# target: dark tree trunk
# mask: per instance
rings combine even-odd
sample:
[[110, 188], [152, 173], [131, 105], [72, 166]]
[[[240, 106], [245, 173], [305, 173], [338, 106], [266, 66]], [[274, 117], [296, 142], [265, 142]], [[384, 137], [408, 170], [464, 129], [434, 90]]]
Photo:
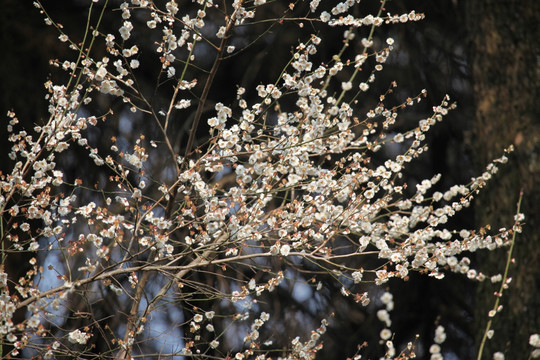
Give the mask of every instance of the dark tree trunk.
[[[501, 166], [500, 172], [476, 202], [476, 220], [478, 225], [491, 224], [494, 231], [503, 226], [511, 226], [520, 189], [525, 190], [522, 211], [526, 216], [526, 224], [517, 239], [513, 255], [515, 262], [509, 270], [513, 280], [502, 298], [503, 309], [493, 320], [494, 337], [487, 341], [482, 358], [491, 360], [494, 352], [499, 351], [504, 353], [507, 359], [526, 359], [532, 350], [527, 340], [531, 334], [540, 332], [540, 45], [540, 0], [476, 0], [467, 2], [467, 24], [470, 37], [470, 49], [476, 112], [474, 123], [473, 147], [479, 169], [501, 154], [503, 149], [513, 143], [516, 149], [508, 164]], [[494, 285], [486, 281], [479, 288], [476, 310], [478, 346], [488, 319], [488, 313], [495, 301], [494, 293], [501, 284]], [[508, 249], [481, 256], [481, 270], [488, 274], [503, 273]]]

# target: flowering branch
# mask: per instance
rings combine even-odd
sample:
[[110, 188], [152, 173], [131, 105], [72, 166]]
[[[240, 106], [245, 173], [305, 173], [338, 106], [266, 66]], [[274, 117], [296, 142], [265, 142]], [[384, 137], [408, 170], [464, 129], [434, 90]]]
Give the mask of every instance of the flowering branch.
[[[298, 1], [285, 8], [261, 0], [232, 2], [232, 14], [224, 4], [200, 0], [180, 5], [173, 0], [160, 4], [145, 0], [129, 0], [110, 15], [105, 1], [96, 27], [91, 28], [89, 14], [83, 44], [76, 43], [44, 12], [46, 23], [58, 29], [61, 39], [77, 52], [76, 61], [51, 62], [71, 75], [67, 85], [47, 83], [50, 117], [45, 124], [24, 130], [13, 112], [8, 113], [12, 167], [0, 173], [0, 197], [2, 261], [17, 253], [28, 255], [31, 269], [17, 280], [0, 268], [0, 344], [14, 346], [9, 355], [125, 359], [140, 356], [196, 356], [202, 359], [254, 357], [261, 360], [277, 354], [290, 359], [315, 359], [334, 315], [310, 310], [332, 306], [324, 294], [337, 288], [338, 296], [368, 314], [373, 295], [393, 278], [407, 280], [412, 272], [442, 279], [446, 272], [462, 273], [479, 281], [483, 275], [472, 268], [466, 253], [512, 245], [522, 218], [516, 218], [514, 229], [490, 233], [488, 227], [476, 231], [448, 229], [445, 224], [468, 205], [507, 159], [505, 154], [488, 165], [483, 173], [466, 184], [435, 191], [442, 174], [416, 182], [407, 180], [405, 170], [428, 149], [425, 135], [456, 107], [447, 96], [428, 114], [401, 132], [395, 124], [401, 115], [426, 98], [427, 92], [395, 102], [395, 81], [379, 94], [373, 107], [361, 99], [376, 89], [377, 76], [395, 49], [393, 38], [378, 39], [376, 29], [381, 25], [422, 20], [423, 14], [384, 15], [386, 2], [382, 0], [375, 15], [356, 16], [358, 4], [351, 0], [334, 5]], [[286, 46], [286, 56], [270, 82], [237, 86], [236, 93], [210, 96], [225, 58], [248, 56], [256, 43], [269, 47], [277, 33], [285, 41], [291, 27], [301, 29]], [[380, 336], [385, 358], [415, 356], [412, 342], [401, 350], [392, 340], [390, 313], [393, 307], [392, 295], [385, 290], [379, 300], [387, 307], [376, 313], [385, 326]], [[172, 139], [175, 119], [194, 114], [182, 157], [177, 154]], [[89, 157], [75, 157], [82, 179], [64, 180], [68, 162], [58, 162], [62, 152], [72, 155], [76, 146]], [[343, 44], [331, 53], [322, 52], [326, 31], [343, 28]], [[151, 53], [160, 67], [154, 89], [137, 69], [143, 64], [152, 68]], [[104, 105], [121, 98], [120, 110], [96, 117], [95, 98]], [[432, 354], [439, 355], [445, 332], [437, 327]], [[298, 334], [283, 326], [285, 317], [297, 319]], [[29, 314], [20, 323], [13, 320], [17, 309]], [[205, 132], [208, 138], [196, 146], [197, 136]], [[199, 76], [207, 76], [203, 86], [196, 83]], [[109, 141], [97, 134], [115, 133]], [[369, 346], [363, 341], [354, 356]], [[207, 63], [208, 53], [216, 56]]]
[[524, 219], [524, 216], [521, 212], [521, 207], [523, 196], [523, 190], [521, 190], [517, 205], [516, 215], [514, 219], [515, 223], [512, 232], [512, 238], [508, 252], [506, 264], [499, 291], [495, 292], [496, 300], [492, 310], [490, 310], [488, 315], [489, 317], [478, 351], [477, 360], [481, 360], [485, 344], [488, 339], [492, 337], [494, 332], [491, 328], [494, 316], [503, 309], [499, 303], [505, 289], [507, 289], [512, 279], [508, 277], [510, 266], [510, 264], [514, 262], [512, 256], [517, 234], [521, 232], [521, 223]]

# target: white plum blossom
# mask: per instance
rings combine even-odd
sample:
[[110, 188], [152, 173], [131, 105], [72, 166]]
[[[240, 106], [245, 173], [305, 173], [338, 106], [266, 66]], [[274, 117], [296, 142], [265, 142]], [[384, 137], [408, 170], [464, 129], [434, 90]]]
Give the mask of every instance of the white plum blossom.
[[286, 256], [288, 256], [290, 252], [291, 249], [289, 245], [288, 244], [284, 244], [286, 245], [281, 246], [280, 251], [281, 255]]
[[[26, 130], [11, 110], [6, 118], [9, 167], [0, 171], [0, 212], [2, 216], [2, 261], [21, 252], [23, 274], [16, 280], [0, 265], [0, 335], [15, 351], [42, 357], [91, 358], [105, 335], [108, 355], [118, 358], [144, 356], [182, 344], [175, 355], [205, 359], [215, 355], [239, 359], [262, 359], [278, 356], [289, 359], [314, 359], [323, 345], [331, 319], [328, 289], [337, 288], [335, 296], [362, 307], [381, 322], [375, 330], [387, 359], [397, 354], [390, 314], [396, 307], [389, 285], [417, 273], [439, 279], [451, 271], [478, 282], [487, 279], [508, 288], [511, 278], [479, 272], [469, 253], [509, 246], [520, 232], [525, 216], [518, 211], [508, 228], [456, 229], [448, 226], [509, 160], [510, 147], [468, 183], [444, 188], [440, 173], [425, 179], [408, 179], [408, 170], [428, 149], [427, 135], [455, 106], [447, 95], [422, 118], [401, 121], [400, 115], [426, 97], [425, 89], [402, 100], [376, 93], [378, 76], [398, 48], [393, 38], [380, 37], [375, 29], [381, 25], [421, 20], [424, 15], [414, 12], [403, 14], [366, 13], [357, 0], [346, 0], [329, 5], [311, 0], [308, 7], [291, 1], [276, 15], [274, 5], [264, 0], [220, 2], [211, 0], [175, 1], [128, 0], [117, 3], [111, 13], [99, 3], [89, 11], [88, 35], [79, 44], [37, 4], [49, 24], [60, 32], [59, 40], [75, 52], [73, 59], [51, 60], [51, 64], [68, 75], [66, 84], [44, 83], [49, 114]], [[301, 318], [298, 335], [280, 334], [285, 319], [268, 312], [288, 302], [274, 301], [287, 293], [310, 309], [316, 300], [323, 321]], [[245, 58], [261, 42], [270, 59], [274, 52], [267, 41], [279, 40], [279, 29], [304, 29], [285, 38], [296, 39], [287, 48], [288, 59], [275, 59], [279, 72], [257, 57]], [[443, 326], [437, 326], [432, 345], [421, 343], [433, 359], [440, 359], [447, 335]], [[98, 22], [107, 19], [118, 26], [116, 35], [104, 33]], [[264, 72], [265, 83], [253, 83], [254, 70]], [[528, 343], [540, 352], [540, 338], [534, 333]], [[220, 89], [215, 78], [236, 81]], [[298, 317], [294, 309], [281, 308], [292, 320]], [[221, 73], [242, 65], [243, 74]], [[16, 309], [28, 314], [22, 322], [14, 316]], [[404, 94], [393, 81], [388, 91]], [[335, 45], [326, 35], [341, 34]], [[151, 86], [143, 76], [156, 73]], [[492, 318], [503, 308], [497, 307], [488, 314]], [[102, 19], [94, 9], [106, 11]]]
[[71, 331], [68, 335], [68, 339], [71, 343], [76, 344], [86, 344], [86, 343], [91, 336], [92, 335], [85, 332], [83, 332], [78, 329], [77, 329], [73, 331]]

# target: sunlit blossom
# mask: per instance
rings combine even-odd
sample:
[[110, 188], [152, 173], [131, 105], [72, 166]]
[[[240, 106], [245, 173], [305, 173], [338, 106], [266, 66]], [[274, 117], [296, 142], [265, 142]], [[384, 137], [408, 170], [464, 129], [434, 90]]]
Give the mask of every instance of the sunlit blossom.
[[[375, 330], [387, 356], [396, 355], [391, 315], [396, 301], [385, 285], [392, 279], [406, 280], [414, 272], [440, 279], [447, 272], [456, 272], [477, 282], [486, 279], [509, 286], [511, 279], [478, 271], [466, 253], [508, 246], [512, 233], [519, 233], [525, 216], [518, 212], [512, 225], [498, 231], [445, 228], [508, 160], [509, 149], [469, 183], [443, 188], [441, 175], [409, 181], [406, 171], [427, 149], [426, 136], [454, 107], [447, 96], [422, 119], [400, 121], [401, 111], [423, 100], [426, 90], [396, 102], [377, 93], [375, 100], [369, 97], [394, 48], [395, 40], [372, 34], [381, 24], [415, 21], [424, 17], [418, 13], [356, 16], [359, 1], [347, 0], [320, 11], [320, 0], [311, 0], [308, 13], [293, 17], [300, 4], [291, 3], [282, 19], [264, 19], [272, 5], [263, 0], [230, 2], [227, 6], [208, 0], [195, 0], [188, 6], [178, 1], [130, 0], [116, 5], [116, 37], [92, 26], [90, 43], [72, 44], [60, 25], [47, 18], [46, 22], [60, 29], [59, 40], [77, 51], [74, 59], [51, 61], [58, 70], [69, 73], [67, 84], [45, 83], [50, 119], [41, 119], [29, 131], [22, 128], [13, 112], [8, 112], [9, 154], [14, 166], [0, 172], [0, 209], [6, 217], [6, 254], [27, 253], [25, 275], [14, 281], [0, 267], [0, 299], [2, 336], [18, 351], [27, 346], [44, 358], [90, 356], [89, 340], [108, 334], [111, 357], [144, 356], [145, 346], [165, 350], [173, 340], [185, 357], [204, 357], [210, 353], [238, 359], [263, 359], [270, 353], [289, 358], [313, 359], [324, 344], [325, 334], [332, 321], [331, 313], [318, 324], [306, 318], [304, 333], [290, 337], [285, 344], [273, 336], [283, 320], [270, 311], [279, 305], [268, 296], [305, 296], [307, 309], [312, 297], [324, 305], [330, 288], [340, 289], [332, 295], [352, 300], [383, 323]], [[252, 85], [251, 72], [262, 63], [258, 58], [235, 62], [265, 37], [250, 33], [269, 20], [283, 28], [289, 23], [316, 34], [299, 32], [284, 65], [268, 82]], [[441, 358], [446, 329], [438, 325], [429, 351], [432, 359]], [[335, 26], [342, 50], [327, 58], [320, 46], [331, 48], [325, 35]], [[245, 65], [246, 74], [227, 74], [223, 63]], [[223, 89], [211, 83], [215, 77], [230, 78], [238, 83]], [[96, 174], [66, 172], [62, 166], [70, 162]], [[105, 325], [101, 305], [110, 306], [115, 320]], [[24, 322], [15, 324], [14, 312], [20, 307], [28, 314]], [[149, 69], [158, 69], [152, 87], [143, 81]], [[528, 339], [531, 346], [540, 347], [537, 333]], [[74, 159], [69, 150], [73, 147], [86, 156]], [[151, 44], [137, 43], [147, 38], [141, 32], [150, 34]], [[77, 344], [74, 350], [65, 347], [66, 343]], [[493, 318], [500, 307], [487, 314]], [[252, 44], [244, 34], [254, 35]], [[261, 70], [273, 72], [273, 65]]]

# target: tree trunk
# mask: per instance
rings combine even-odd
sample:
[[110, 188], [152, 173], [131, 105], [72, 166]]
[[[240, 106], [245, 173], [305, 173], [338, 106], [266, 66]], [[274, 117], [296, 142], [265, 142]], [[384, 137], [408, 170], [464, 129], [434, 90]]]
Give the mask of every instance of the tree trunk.
[[[513, 254], [515, 262], [510, 268], [511, 285], [502, 298], [503, 310], [494, 317], [492, 327], [495, 331], [493, 338], [487, 342], [481, 359], [492, 359], [493, 353], [499, 351], [505, 354], [507, 359], [526, 359], [532, 350], [527, 340], [531, 334], [540, 332], [540, 48], [540, 0], [476, 0], [467, 2], [467, 24], [470, 37], [470, 48], [473, 86], [476, 106], [473, 145], [479, 170], [502, 153], [503, 149], [513, 143], [515, 150], [507, 164], [500, 167], [500, 171], [492, 182], [483, 192], [476, 203], [476, 220], [478, 225], [491, 224], [493, 232], [502, 226], [511, 226], [520, 188], [524, 191], [522, 211], [526, 216], [526, 223], [522, 234], [518, 235]], [[485, 281], [479, 288], [476, 308], [477, 334], [477, 345], [479, 345], [488, 320], [488, 313], [495, 301], [494, 293], [500, 285]], [[503, 273], [508, 249], [483, 255], [480, 266], [485, 274]]]

